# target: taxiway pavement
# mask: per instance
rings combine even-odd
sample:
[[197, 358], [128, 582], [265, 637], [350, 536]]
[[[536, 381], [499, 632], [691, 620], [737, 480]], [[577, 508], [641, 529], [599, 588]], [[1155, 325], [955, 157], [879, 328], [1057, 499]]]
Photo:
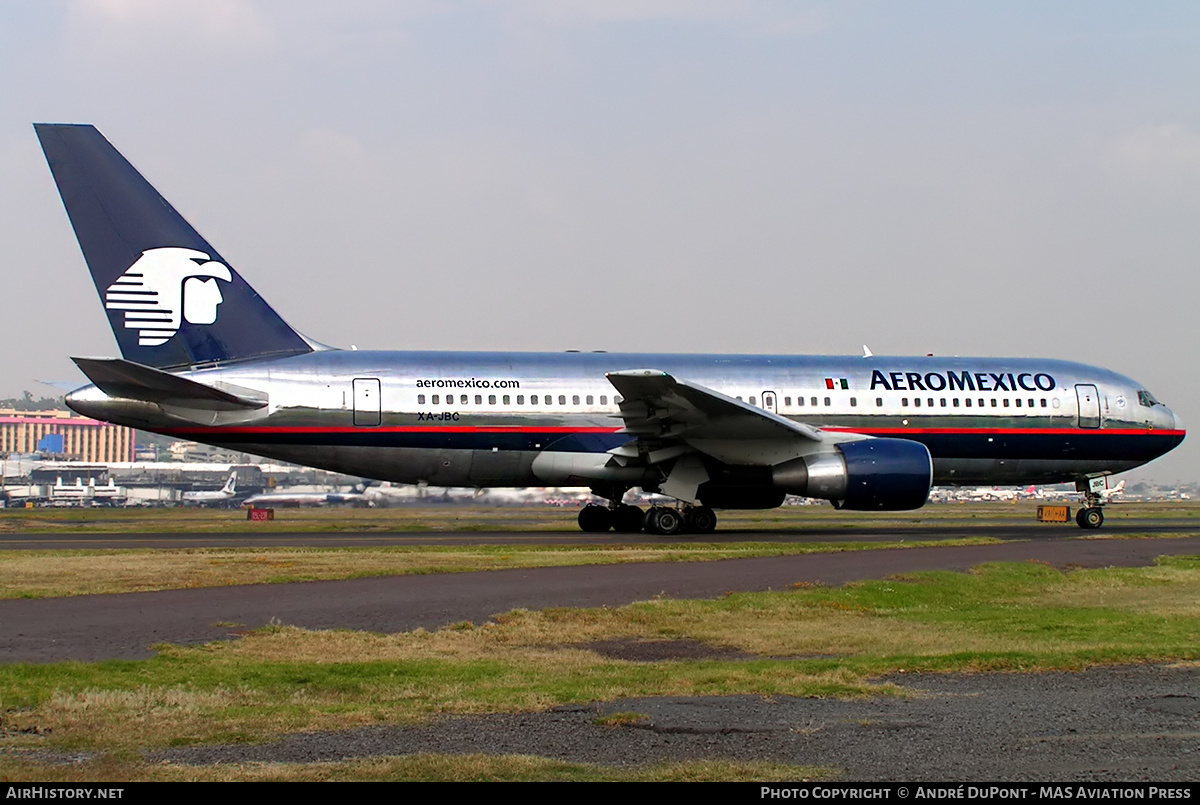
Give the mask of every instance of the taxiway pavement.
[[[1063, 540], [1081, 536], [1080, 530], [1074, 525], [1040, 523], [987, 517], [942, 518], [898, 526], [894, 523], [875, 525], [858, 523], [802, 525], [791, 522], [775, 528], [750, 529], [720, 528], [716, 533], [697, 538], [684, 535], [668, 539], [646, 534], [586, 534], [573, 527], [562, 531], [506, 530], [502, 531], [428, 530], [384, 532], [372, 531], [275, 532], [250, 530], [237, 532], [206, 533], [183, 531], [152, 533], [83, 533], [61, 532], [0, 534], [0, 550], [45, 550], [163, 548], [360, 547], [505, 545], [593, 545], [660, 544], [693, 540], [724, 543], [769, 542], [941, 541], [969, 537], [984, 537], [1007, 540]], [[1109, 517], [1102, 530], [1092, 536], [1109, 537], [1136, 535], [1164, 536], [1200, 534], [1200, 522], [1195, 518]]]
[[[615, 606], [656, 597], [710, 598], [732, 591], [783, 590], [797, 583], [835, 584], [923, 570], [964, 570], [984, 562], [1037, 560], [1060, 566], [1135, 566], [1151, 564], [1158, 555], [1200, 554], [1200, 536], [1120, 539], [1109, 533], [1102, 538], [1048, 538], [987, 545], [891, 549], [703, 562], [678, 562], [503, 570], [453, 574], [375, 577], [348, 580], [256, 585], [45, 599], [0, 600], [0, 662], [44, 662], [148, 657], [157, 643], [191, 644], [236, 637], [241, 631], [278, 623], [316, 629], [351, 629], [386, 632], [436, 628], [460, 621], [484, 622], [495, 614], [518, 608]], [[891, 539], [920, 539], [920, 529], [891, 529]], [[842, 538], [862, 537], [860, 528]]]

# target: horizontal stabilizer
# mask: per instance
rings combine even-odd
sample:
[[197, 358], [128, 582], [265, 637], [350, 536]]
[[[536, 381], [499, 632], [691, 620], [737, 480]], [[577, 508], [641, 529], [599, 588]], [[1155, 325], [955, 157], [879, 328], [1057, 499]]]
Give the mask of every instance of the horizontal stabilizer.
[[266, 395], [257, 391], [225, 384], [220, 388], [201, 383], [157, 369], [126, 360], [110, 358], [72, 358], [76, 364], [99, 389], [108, 396], [197, 409], [219, 411], [235, 411], [259, 409], [269, 404]]

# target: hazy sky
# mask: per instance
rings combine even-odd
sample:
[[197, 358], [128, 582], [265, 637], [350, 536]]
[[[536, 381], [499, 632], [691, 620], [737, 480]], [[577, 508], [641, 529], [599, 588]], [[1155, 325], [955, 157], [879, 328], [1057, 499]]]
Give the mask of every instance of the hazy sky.
[[[83, 381], [67, 356], [118, 354], [30, 124], [36, 121], [94, 123], [288, 320], [318, 341], [362, 348], [857, 353], [864, 342], [877, 354], [1033, 355], [1097, 363], [1139, 379], [1190, 424], [1200, 427], [1200, 376], [1194, 351], [1200, 321], [1200, 5], [1193, 3], [637, 2], [304, 2], [97, 0], [66, 2], [0, 0], [0, 251], [6, 350], [0, 364], [0, 395], [51, 393], [34, 378]], [[1200, 478], [1200, 438], [1134, 476], [1168, 481]]]

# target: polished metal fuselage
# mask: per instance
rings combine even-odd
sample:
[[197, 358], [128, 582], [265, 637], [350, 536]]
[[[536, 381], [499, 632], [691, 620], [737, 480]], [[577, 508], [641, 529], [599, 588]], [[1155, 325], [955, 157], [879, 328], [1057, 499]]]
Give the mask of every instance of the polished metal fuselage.
[[1102, 368], [1055, 360], [980, 358], [574, 353], [386, 352], [330, 350], [280, 359], [182, 372], [195, 381], [254, 389], [270, 398], [267, 407], [246, 413], [200, 412], [108, 397], [90, 385], [69, 395], [68, 404], [85, 415], [283, 460], [381, 480], [448, 486], [533, 486], [574, 482], [537, 459], [547, 454], [601, 454], [626, 442], [615, 393], [604, 374], [629, 369], [656, 369], [834, 434], [914, 439], [927, 445], [934, 461], [934, 484], [1032, 484], [1075, 480], [1132, 469], [1166, 452], [1184, 440], [1184, 432], [1172, 411], [1163, 404], [1143, 404], [1141, 384]]

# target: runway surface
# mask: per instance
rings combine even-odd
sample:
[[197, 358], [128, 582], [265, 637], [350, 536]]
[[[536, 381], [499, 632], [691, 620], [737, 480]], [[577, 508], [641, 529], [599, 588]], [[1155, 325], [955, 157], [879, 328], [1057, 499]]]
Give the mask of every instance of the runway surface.
[[[277, 547], [282, 546], [316, 547], [460, 546], [479, 545], [592, 545], [659, 544], [692, 540], [723, 543], [766, 542], [792, 543], [854, 541], [931, 541], [981, 537], [1009, 540], [1058, 540], [1075, 538], [1085, 534], [1073, 524], [1049, 524], [988, 517], [940, 518], [932, 522], [907, 525], [820, 524], [797, 527], [793, 522], [776, 528], [747, 530], [720, 528], [715, 534], [698, 537], [681, 536], [668, 539], [645, 534], [586, 534], [573, 527], [562, 531], [379, 531], [271, 532], [255, 531], [208, 533], [185, 532], [143, 533], [50, 533], [0, 534], [0, 550], [59, 550], [84, 549]], [[1122, 517], [1110, 516], [1098, 536], [1200, 534], [1200, 518]]]
[[[1157, 555], [1200, 554], [1200, 536], [1079, 539], [1077, 530], [1023, 526], [1022, 532], [1046, 533], [1047, 537], [994, 545], [912, 548], [716, 561], [564, 567], [180, 590], [50, 599], [0, 601], [0, 662], [43, 662], [147, 657], [159, 642], [187, 644], [234, 637], [240, 632], [274, 622], [316, 629], [342, 628], [386, 632], [438, 627], [465, 620], [478, 622], [514, 608], [538, 609], [556, 606], [613, 606], [656, 597], [707, 598], [733, 591], [785, 589], [799, 581], [832, 585], [920, 570], [964, 570], [983, 562], [1040, 560], [1060, 566], [1134, 566], [1151, 564]], [[886, 539], [923, 540], [922, 529], [891, 529]], [[839, 532], [841, 539], [864, 539], [863, 528]], [[485, 541], [497, 542], [497, 535], [455, 535]], [[340, 544], [354, 535], [303, 535], [316, 538], [338, 537]], [[757, 532], [744, 539], [779, 538]], [[563, 542], [562, 535], [537, 534], [553, 541]], [[826, 539], [806, 532], [807, 540]], [[718, 534], [723, 541], [740, 535]]]

